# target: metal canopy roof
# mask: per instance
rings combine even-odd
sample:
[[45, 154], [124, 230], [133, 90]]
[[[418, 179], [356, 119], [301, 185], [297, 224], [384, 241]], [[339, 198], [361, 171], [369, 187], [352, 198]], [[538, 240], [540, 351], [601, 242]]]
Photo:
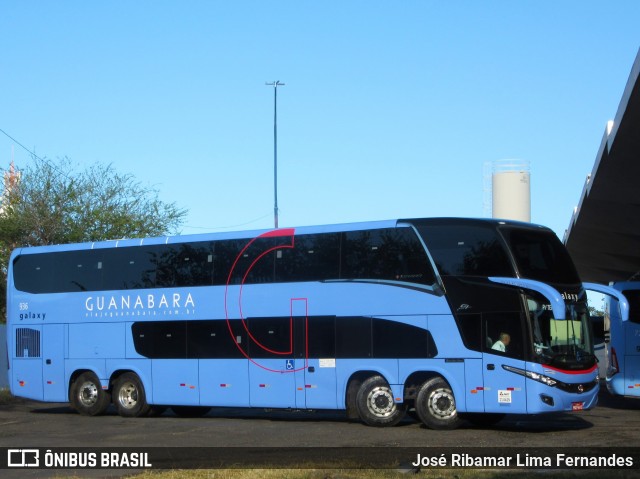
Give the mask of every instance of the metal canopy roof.
[[565, 235], [564, 241], [575, 263], [582, 280], [603, 283], [635, 279], [640, 280], [640, 84], [638, 80], [640, 69], [640, 54], [639, 50], [613, 123], [609, 123], [601, 143], [592, 172], [587, 179], [579, 204], [573, 214], [569, 228]]

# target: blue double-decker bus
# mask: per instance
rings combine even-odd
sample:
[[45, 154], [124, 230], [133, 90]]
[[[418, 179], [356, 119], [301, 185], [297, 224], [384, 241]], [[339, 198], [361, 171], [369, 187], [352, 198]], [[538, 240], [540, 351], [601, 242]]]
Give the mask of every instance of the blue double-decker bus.
[[10, 388], [14, 395], [42, 401], [69, 402], [82, 415], [99, 415], [113, 403], [120, 416], [140, 417], [171, 407], [179, 415], [205, 415], [211, 407], [241, 407], [345, 410], [348, 416], [373, 426], [396, 425], [410, 409], [431, 429], [455, 428], [463, 417], [486, 424], [509, 414], [531, 414], [589, 409], [597, 403], [598, 380], [585, 292], [566, 250], [551, 230], [540, 226], [508, 221], [449, 218], [430, 218], [114, 241], [17, 249], [11, 256], [8, 274], [8, 340]]

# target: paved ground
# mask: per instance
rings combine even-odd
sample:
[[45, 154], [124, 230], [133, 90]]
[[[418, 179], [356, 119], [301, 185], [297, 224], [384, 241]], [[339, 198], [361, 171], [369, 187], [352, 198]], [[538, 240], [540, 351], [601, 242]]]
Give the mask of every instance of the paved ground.
[[[230, 409], [217, 409], [202, 419], [178, 418], [169, 411], [159, 417], [132, 419], [121, 418], [113, 412], [101, 417], [84, 417], [77, 414], [65, 404], [49, 404], [26, 401], [0, 407], [0, 447], [20, 448], [35, 447], [211, 447], [245, 447], [268, 446], [286, 449], [293, 447], [460, 447], [576, 447], [585, 448], [601, 446], [618, 447], [640, 447], [640, 400], [613, 398], [604, 390], [600, 396], [600, 405], [593, 410], [580, 413], [533, 417], [519, 416], [509, 417], [495, 426], [482, 428], [466, 423], [455, 431], [433, 431], [409, 419], [393, 428], [372, 428], [357, 422], [348, 422], [340, 412], [297, 412]], [[23, 474], [13, 477], [28, 477]]]

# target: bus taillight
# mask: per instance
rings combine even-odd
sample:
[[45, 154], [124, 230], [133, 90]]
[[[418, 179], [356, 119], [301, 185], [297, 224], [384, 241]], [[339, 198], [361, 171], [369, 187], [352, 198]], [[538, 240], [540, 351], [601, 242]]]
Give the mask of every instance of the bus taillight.
[[611, 347], [611, 352], [609, 368], [608, 367], [607, 374], [610, 378], [611, 377], [617, 373], [619, 372], [619, 368], [616, 351], [615, 348]]

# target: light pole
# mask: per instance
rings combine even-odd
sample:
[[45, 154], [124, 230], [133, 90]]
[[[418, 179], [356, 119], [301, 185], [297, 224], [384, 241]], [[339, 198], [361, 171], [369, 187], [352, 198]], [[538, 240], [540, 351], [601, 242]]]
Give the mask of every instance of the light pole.
[[277, 189], [277, 87], [286, 85], [282, 82], [278, 81], [274, 81], [270, 83], [266, 82], [265, 85], [274, 87], [274, 223], [276, 230], [278, 227], [278, 212]]

